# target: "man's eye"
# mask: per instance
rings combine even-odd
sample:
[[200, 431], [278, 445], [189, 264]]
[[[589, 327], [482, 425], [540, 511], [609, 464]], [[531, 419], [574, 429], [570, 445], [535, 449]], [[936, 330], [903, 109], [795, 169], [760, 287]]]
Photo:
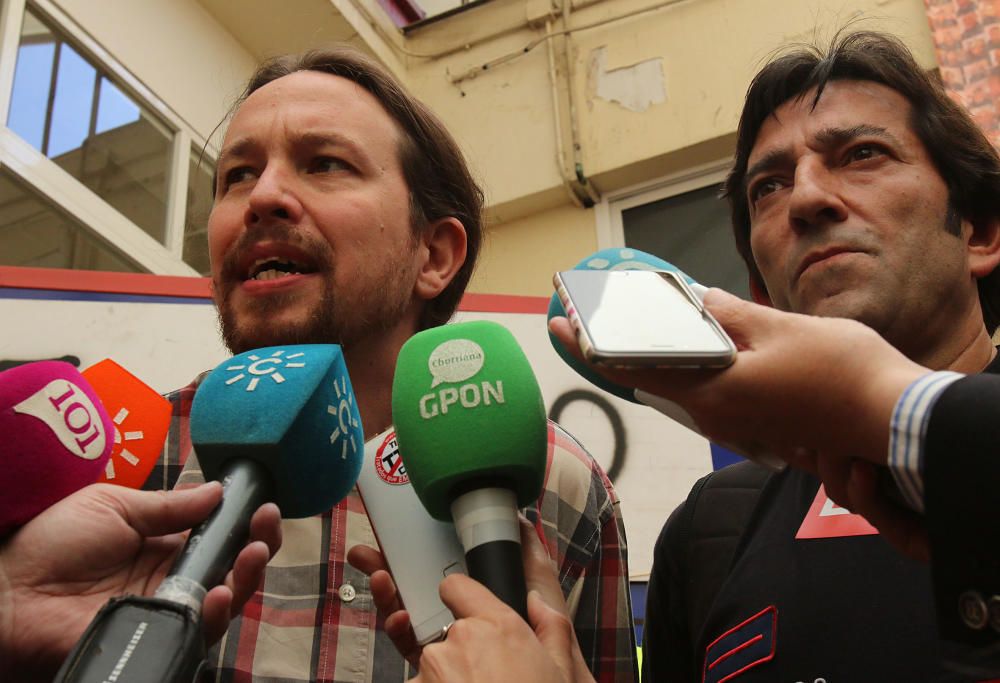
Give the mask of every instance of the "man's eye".
[[332, 157], [318, 157], [311, 162], [309, 170], [313, 173], [323, 173], [341, 170], [348, 168], [347, 164], [339, 159]]
[[884, 153], [881, 147], [871, 144], [863, 144], [851, 149], [848, 155], [848, 161], [862, 161], [874, 158], [883, 155]]
[[224, 177], [225, 186], [227, 187], [242, 182], [253, 179], [256, 175], [252, 168], [246, 167], [239, 167], [228, 170], [225, 174]]
[[781, 182], [776, 179], [766, 179], [757, 183], [751, 188], [750, 195], [751, 202], [755, 203], [764, 197], [780, 189], [782, 186]]

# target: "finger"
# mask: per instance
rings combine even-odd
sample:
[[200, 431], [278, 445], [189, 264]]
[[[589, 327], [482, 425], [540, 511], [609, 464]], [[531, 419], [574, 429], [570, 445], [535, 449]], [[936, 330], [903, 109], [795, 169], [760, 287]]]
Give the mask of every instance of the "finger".
[[104, 503], [115, 509], [126, 522], [143, 536], [158, 536], [183, 531], [191, 528], [204, 520], [218, 504], [222, 496], [222, 485], [217, 482], [207, 482], [197, 487], [183, 490], [167, 491], [140, 491], [112, 485], [94, 485], [100, 488], [95, 492]]
[[487, 617], [491, 615], [501, 616], [509, 612], [513, 614], [513, 610], [499, 599], [488, 589], [480, 583], [462, 574], [451, 574], [442, 581], [439, 587], [439, 592], [443, 602], [451, 611], [457, 620], [472, 616], [480, 616]]
[[263, 542], [269, 550], [269, 557], [274, 557], [280, 549], [282, 542], [282, 536], [281, 517], [279, 508], [274, 503], [267, 503], [258, 508], [251, 519], [249, 540]]
[[464, 681], [468, 678], [458, 671], [461, 664], [455, 662], [463, 653], [447, 641], [442, 641], [430, 644], [424, 648], [418, 662], [419, 674], [416, 678], [410, 679], [410, 683], [414, 681], [422, 681], [426, 683], [445, 681]]
[[908, 508], [904, 508], [886, 497], [879, 489], [877, 471], [876, 467], [864, 461], [857, 461], [852, 468], [848, 488], [852, 502], [857, 508], [856, 512], [866, 518], [892, 546], [904, 555], [913, 559], [924, 562], [929, 562], [929, 543], [922, 519], [918, 514]]
[[546, 549], [541, 542], [535, 529], [523, 515], [519, 515], [519, 525], [522, 547], [522, 558], [524, 566], [526, 586], [529, 592], [534, 591], [548, 605], [564, 614], [568, 614], [568, 610], [561, 587], [554, 571], [552, 561]]
[[751, 342], [753, 338], [764, 331], [763, 327], [767, 321], [767, 314], [771, 311], [766, 306], [762, 306], [743, 300], [719, 288], [710, 288], [704, 297], [703, 304], [722, 327], [741, 351], [752, 346]]
[[416, 665], [419, 661], [422, 649], [417, 640], [411, 624], [410, 616], [406, 610], [398, 610], [387, 616], [384, 623], [384, 630], [402, 656], [412, 664]]
[[224, 585], [213, 588], [206, 594], [202, 607], [202, 614], [203, 632], [206, 644], [210, 646], [215, 644], [224, 634], [229, 627], [232, 598], [232, 593], [228, 587]]
[[562, 678], [567, 681], [574, 680], [575, 665], [573, 652], [576, 640], [572, 625], [566, 615], [549, 606], [536, 590], [528, 593], [528, 615], [530, 624], [541, 644], [562, 674]]
[[225, 584], [232, 592], [232, 603], [230, 609], [230, 616], [235, 617], [243, 608], [252, 595], [260, 589], [263, 583], [266, 565], [270, 556], [268, 546], [262, 542], [256, 541], [247, 545], [238, 555], [232, 569], [226, 577]]
[[396, 586], [390, 574], [384, 570], [378, 570], [370, 576], [370, 584], [373, 600], [379, 612], [387, 615], [404, 608], [399, 598]]
[[349, 549], [347, 556], [349, 564], [360, 571], [369, 576], [379, 570], [389, 570], [383, 555], [377, 550], [369, 546], [361, 545], [356, 545]]
[[549, 320], [548, 328], [552, 334], [556, 337], [566, 350], [578, 360], [585, 363], [587, 362], [580, 351], [576, 336], [571, 324], [567, 318], [562, 316], [556, 316]]

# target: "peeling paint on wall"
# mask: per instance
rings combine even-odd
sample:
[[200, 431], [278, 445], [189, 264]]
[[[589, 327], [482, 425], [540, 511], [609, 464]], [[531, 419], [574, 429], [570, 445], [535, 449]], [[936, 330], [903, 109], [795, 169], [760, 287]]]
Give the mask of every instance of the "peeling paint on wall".
[[666, 101], [666, 95], [662, 58], [649, 59], [633, 65], [607, 70], [606, 65], [607, 48], [603, 46], [591, 51], [589, 60], [588, 81], [589, 96], [617, 103], [633, 112], [643, 112], [651, 106]]

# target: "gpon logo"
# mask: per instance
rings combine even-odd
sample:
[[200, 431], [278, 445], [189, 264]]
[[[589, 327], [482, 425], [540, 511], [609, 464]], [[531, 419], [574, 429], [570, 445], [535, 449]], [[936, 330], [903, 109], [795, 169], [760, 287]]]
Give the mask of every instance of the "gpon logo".
[[[442, 343], [429, 355], [428, 366], [433, 378], [431, 390], [443, 383], [459, 383], [474, 377], [484, 367], [485, 355], [482, 349], [476, 342], [466, 339], [453, 339]], [[422, 418], [428, 420], [448, 413], [450, 407], [458, 405], [462, 408], [471, 409], [483, 405], [501, 405], [505, 403], [503, 383], [500, 379], [495, 382], [485, 380], [478, 383], [465, 383], [458, 387], [450, 386], [422, 396], [419, 402], [419, 410]]]
[[444, 382], [450, 383], [463, 381], [474, 376], [482, 369], [485, 359], [482, 348], [474, 341], [466, 339], [453, 339], [440, 344], [430, 355], [428, 362], [428, 367], [433, 379], [431, 386], [433, 388]]

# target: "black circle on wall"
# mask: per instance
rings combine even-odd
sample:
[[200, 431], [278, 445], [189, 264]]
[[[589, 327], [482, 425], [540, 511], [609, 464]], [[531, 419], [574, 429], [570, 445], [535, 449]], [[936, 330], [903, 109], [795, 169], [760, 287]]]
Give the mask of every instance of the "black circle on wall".
[[613, 484], [624, 466], [627, 448], [627, 440], [623, 420], [617, 409], [605, 398], [594, 391], [577, 389], [565, 392], [554, 401], [549, 412], [549, 419], [558, 423], [561, 415], [565, 408], [570, 404], [577, 401], [585, 401], [593, 404], [605, 414], [612, 429], [614, 441], [611, 464], [606, 473]]

